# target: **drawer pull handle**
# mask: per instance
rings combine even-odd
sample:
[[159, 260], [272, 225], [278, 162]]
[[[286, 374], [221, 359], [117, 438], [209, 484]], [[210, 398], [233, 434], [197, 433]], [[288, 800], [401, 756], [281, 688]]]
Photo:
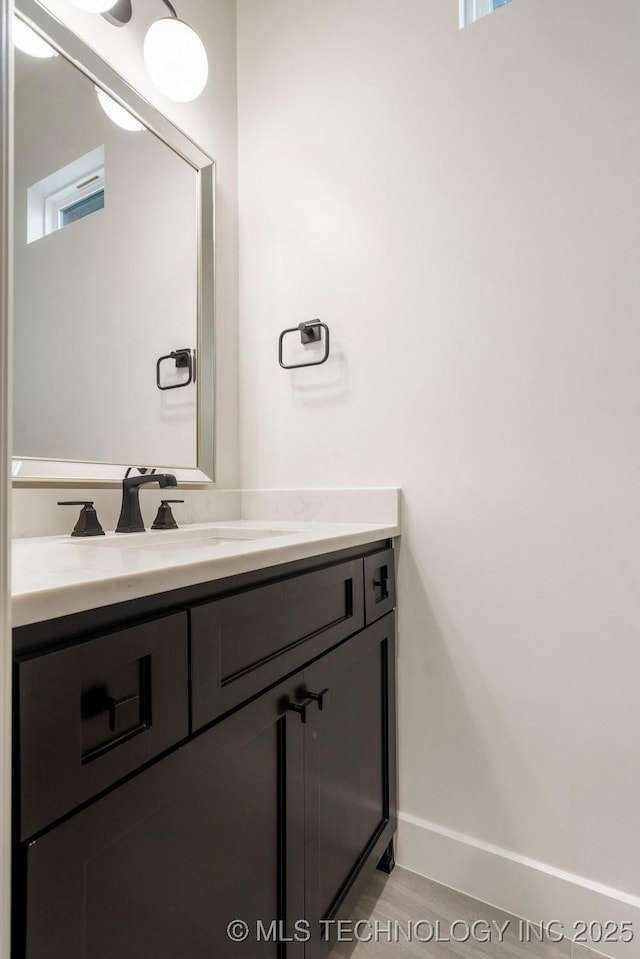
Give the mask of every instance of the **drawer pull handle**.
[[121, 729], [127, 729], [134, 725], [138, 722], [139, 710], [139, 694], [133, 694], [119, 699], [110, 698], [108, 701], [109, 715], [109, 727], [112, 732], [117, 732]]
[[390, 581], [388, 577], [385, 577], [379, 580], [373, 579], [373, 587], [381, 589], [383, 594], [381, 598], [387, 598], [389, 595], [389, 591]]
[[324, 700], [325, 696], [329, 693], [329, 689], [325, 688], [319, 693], [313, 693], [307, 690], [305, 694], [308, 698], [314, 702], [316, 702], [319, 710], [322, 711], [324, 707]]
[[307, 709], [313, 702], [311, 698], [305, 700], [305, 702], [301, 704], [294, 703], [289, 701], [285, 705], [286, 709], [300, 714], [301, 723], [306, 724], [307, 720]]

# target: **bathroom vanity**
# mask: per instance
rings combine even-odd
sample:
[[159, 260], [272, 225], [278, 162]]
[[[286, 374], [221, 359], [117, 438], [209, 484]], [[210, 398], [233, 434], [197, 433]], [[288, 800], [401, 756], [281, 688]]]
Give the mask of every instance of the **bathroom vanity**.
[[[167, 571], [157, 558], [150, 576], [112, 576], [109, 605], [87, 609], [89, 594], [104, 587], [98, 576], [65, 593], [70, 613], [31, 623], [26, 600], [18, 607], [23, 625], [14, 630], [15, 692], [14, 959], [158, 959], [265, 956], [316, 959], [330, 952], [334, 920], [347, 917], [372, 868], [392, 868], [396, 818], [394, 632], [395, 582], [392, 537], [372, 532], [330, 541], [317, 534], [287, 533], [276, 548], [265, 538], [252, 545], [254, 560], [244, 558], [242, 543], [227, 545], [228, 561], [178, 563], [171, 571], [180, 588], [143, 593]], [[126, 552], [116, 545], [72, 544], [55, 537], [57, 547], [90, 565]], [[131, 564], [144, 565], [141, 548], [130, 547]], [[149, 533], [145, 542], [172, 551]], [[138, 596], [126, 599], [135, 580]], [[298, 537], [297, 549], [282, 544]], [[35, 590], [31, 610], [38, 616]]]
[[[86, 540], [55, 536], [14, 541], [12, 614], [14, 629], [13, 959], [219, 959], [261, 956], [319, 959], [330, 951], [334, 920], [348, 915], [371, 868], [392, 868], [396, 816], [394, 634], [395, 585], [392, 525], [221, 523], [145, 533], [143, 517], [123, 494], [119, 531]], [[215, 160], [138, 93], [38, 0], [16, 0], [17, 23], [50, 51], [35, 63], [26, 50], [16, 52], [14, 481], [57, 485], [122, 483], [124, 488], [170, 479], [208, 487], [214, 479], [214, 202]], [[82, 341], [87, 356], [68, 377], [68, 358]], [[104, 295], [104, 262], [110, 265], [109, 296]], [[58, 197], [60, 217], [47, 215]]]

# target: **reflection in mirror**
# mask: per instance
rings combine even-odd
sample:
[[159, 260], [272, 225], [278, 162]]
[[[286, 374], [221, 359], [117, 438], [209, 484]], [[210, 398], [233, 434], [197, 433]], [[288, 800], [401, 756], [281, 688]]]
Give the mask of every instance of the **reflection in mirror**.
[[30, 56], [46, 59], [54, 57], [58, 55], [51, 45], [40, 36], [18, 17], [14, 15], [13, 22], [13, 42], [16, 49]]
[[95, 88], [99, 103], [107, 116], [117, 125], [126, 130], [133, 132], [140, 132], [144, 130], [144, 126], [125, 108], [119, 104], [103, 90], [96, 86]]
[[102, 145], [39, 181], [27, 189], [27, 243], [31, 243], [103, 208], [105, 204], [104, 146]]
[[511, 2], [511, 0], [460, 0], [460, 26], [461, 28], [495, 11]]
[[[86, 74], [63, 54], [45, 57], [44, 50], [55, 52], [46, 40], [23, 23], [15, 55], [14, 346], [14, 452], [19, 476], [27, 474], [29, 460], [51, 460], [77, 463], [155, 466], [211, 472], [211, 463], [203, 463], [203, 444], [199, 436], [200, 350], [204, 344], [209, 367], [211, 301], [203, 303], [202, 254], [212, 248], [212, 162], [176, 130], [177, 148], [159, 136], [141, 111], [141, 103], [153, 118], [153, 109], [131, 93], [137, 108], [132, 112], [118, 95], [104, 90], [100, 75]], [[201, 408], [202, 421], [213, 433], [213, 424]], [[211, 202], [210, 216], [203, 215], [202, 200]], [[196, 163], [191, 158], [181, 139], [197, 154]], [[210, 175], [208, 191], [203, 185], [206, 166]], [[171, 127], [162, 117], [163, 135]]]

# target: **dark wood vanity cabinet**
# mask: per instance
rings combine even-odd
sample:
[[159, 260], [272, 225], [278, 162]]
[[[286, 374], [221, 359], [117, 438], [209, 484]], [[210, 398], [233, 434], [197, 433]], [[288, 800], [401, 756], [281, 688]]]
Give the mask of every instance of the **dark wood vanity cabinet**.
[[29, 844], [26, 850], [26, 956], [30, 959], [161, 959], [226, 957], [279, 956], [277, 943], [256, 944], [255, 933], [244, 943], [232, 944], [227, 935], [227, 924], [235, 919], [247, 922], [251, 929], [284, 918], [285, 906], [304, 916], [303, 882], [304, 854], [303, 727], [297, 715], [283, 704], [295, 692], [295, 681], [280, 685]]
[[305, 769], [305, 914], [313, 934], [305, 955], [306, 959], [318, 959], [327, 952], [324, 936], [335, 932], [334, 922], [349, 915], [361, 888], [356, 879], [368, 865], [375, 867], [392, 838], [396, 823], [395, 716], [395, 616], [391, 613], [309, 666], [304, 672], [304, 696], [323, 696], [311, 710], [305, 729], [304, 765]]
[[[391, 843], [395, 827], [395, 690], [394, 613], [386, 610], [368, 626], [364, 622], [367, 589], [376, 590], [364, 574], [368, 558], [382, 552], [376, 543], [368, 554], [338, 563], [324, 556], [324, 566], [263, 585], [256, 583], [202, 603], [185, 591], [184, 608], [131, 628], [129, 658], [120, 656], [122, 630], [16, 659], [16, 825], [14, 839], [14, 959], [203, 959], [264, 956], [276, 959], [319, 959], [329, 953], [334, 920], [347, 917], [368, 874]], [[125, 706], [121, 735], [83, 764], [82, 732], [87, 710], [79, 690], [101, 669], [120, 682], [147, 684], [147, 706]], [[200, 646], [201, 669], [216, 658], [205, 653], [233, 635], [245, 635], [244, 647], [229, 654], [229, 662], [244, 663], [246, 699], [207, 724], [201, 700], [208, 685], [194, 675]], [[178, 738], [158, 756], [148, 736], [155, 724], [154, 683], [168, 684], [162, 669], [168, 623], [173, 633], [174, 659], [166, 661], [175, 685], [170, 723], [163, 714], [169, 708], [160, 696], [158, 723], [164, 722], [165, 748], [168, 723]], [[27, 774], [51, 747], [67, 759], [60, 778], [75, 784], [75, 790], [54, 785], [55, 804], [30, 794], [35, 787], [47, 796], [47, 783]], [[103, 791], [81, 791], [84, 767], [104, 761], [114, 781], [105, 786], [100, 772], [91, 774]], [[105, 717], [92, 719], [98, 743], [112, 725], [115, 696], [105, 687]], [[209, 672], [209, 703], [220, 704], [225, 669]], [[274, 588], [298, 610], [292, 621], [284, 619]], [[233, 942], [228, 927], [234, 921], [246, 923], [247, 937]], [[247, 630], [265, 599], [262, 646], [258, 624]], [[128, 758], [137, 739], [141, 768], [131, 771]], [[295, 596], [307, 598], [312, 616], [302, 616]], [[53, 675], [63, 691], [47, 693], [47, 677]], [[393, 551], [386, 551], [386, 568], [393, 579]], [[38, 702], [52, 722], [38, 724]], [[181, 665], [190, 649], [189, 680]], [[274, 642], [273, 621], [277, 621], [282, 642]], [[156, 653], [155, 678], [146, 658]], [[57, 732], [73, 741], [55, 746]], [[66, 680], [59, 664], [74, 664]], [[75, 701], [76, 734], [68, 701]], [[62, 793], [69, 806], [60, 814]], [[272, 664], [279, 661], [277, 682]], [[192, 719], [186, 716], [187, 693]]]

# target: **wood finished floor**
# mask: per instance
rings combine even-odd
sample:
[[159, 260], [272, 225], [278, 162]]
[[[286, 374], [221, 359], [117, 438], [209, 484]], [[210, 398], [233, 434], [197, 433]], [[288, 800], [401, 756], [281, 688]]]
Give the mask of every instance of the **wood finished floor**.
[[[380, 935], [380, 941], [336, 943], [329, 959], [448, 959], [597, 959], [595, 952], [576, 947], [572, 957], [572, 943], [568, 940], [558, 944], [521, 941], [519, 920], [499, 910], [396, 866], [391, 877], [377, 871], [359, 900], [350, 922], [364, 921], [365, 925], [358, 928], [361, 938], [375, 935], [373, 923], [398, 922], [400, 931], [399, 942], [388, 942], [388, 936]], [[438, 919], [440, 923], [440, 940], [448, 935], [452, 925], [460, 920], [471, 925], [477, 920], [491, 926], [491, 941], [479, 942], [476, 937], [468, 942], [408, 942], [403, 932], [410, 920], [414, 923], [425, 919], [435, 930]], [[494, 922], [502, 928], [508, 920], [509, 926], [501, 943]], [[419, 938], [426, 938], [430, 927], [425, 925], [418, 928]], [[459, 925], [454, 930], [457, 938], [462, 938], [466, 927]], [[346, 936], [353, 937], [353, 931], [350, 927], [344, 931]], [[484, 924], [476, 930], [480, 933], [485, 929]]]

